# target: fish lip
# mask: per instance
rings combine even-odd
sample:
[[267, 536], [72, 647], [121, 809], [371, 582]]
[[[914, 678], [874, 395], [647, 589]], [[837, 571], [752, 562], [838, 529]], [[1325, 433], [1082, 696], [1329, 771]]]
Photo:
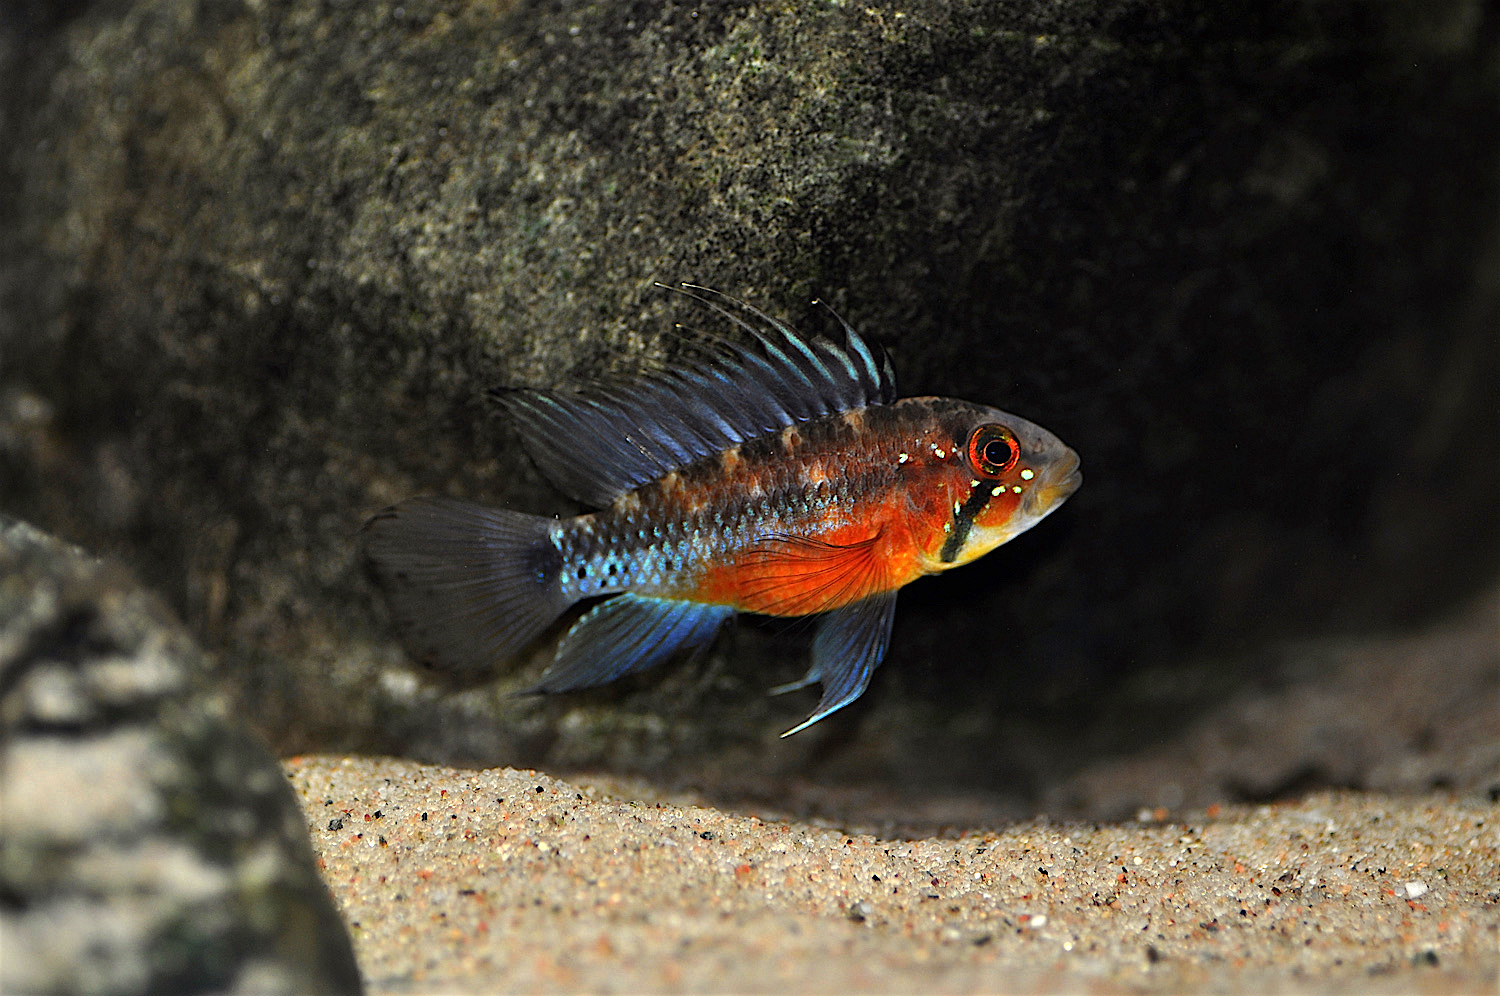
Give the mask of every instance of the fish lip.
[[1045, 483], [1041, 487], [1032, 489], [1029, 494], [1029, 505], [1036, 513], [1045, 514], [1055, 509], [1078, 489], [1082, 484], [1081, 462], [1076, 452], [1066, 447], [1058, 460], [1048, 469]]

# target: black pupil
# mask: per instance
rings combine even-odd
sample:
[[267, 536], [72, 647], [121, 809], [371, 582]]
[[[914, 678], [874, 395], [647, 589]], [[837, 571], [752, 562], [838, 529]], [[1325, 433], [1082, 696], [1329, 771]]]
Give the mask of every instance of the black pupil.
[[1012, 444], [1004, 438], [994, 438], [985, 443], [982, 450], [982, 455], [987, 464], [998, 467], [1006, 464], [1012, 459]]

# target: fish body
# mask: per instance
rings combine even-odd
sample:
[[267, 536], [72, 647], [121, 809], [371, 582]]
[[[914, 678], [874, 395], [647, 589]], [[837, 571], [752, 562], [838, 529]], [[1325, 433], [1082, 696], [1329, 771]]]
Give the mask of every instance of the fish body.
[[775, 692], [822, 683], [823, 699], [796, 733], [859, 697], [886, 651], [897, 591], [915, 579], [971, 561], [1029, 528], [1060, 505], [1080, 484], [1078, 456], [1045, 428], [997, 409], [943, 397], [897, 398], [889, 360], [845, 324], [843, 342], [803, 336], [778, 321], [717, 293], [684, 284], [684, 290], [740, 325], [751, 341], [746, 345], [707, 340], [696, 360], [628, 384], [600, 385], [583, 392], [512, 390], [497, 392], [538, 468], [564, 491], [599, 510], [565, 520], [531, 516], [450, 499], [414, 498], [381, 512], [367, 526], [366, 552], [412, 653], [438, 667], [481, 668], [518, 651], [577, 601], [602, 599], [569, 630], [534, 691], [561, 691], [603, 683], [707, 643], [734, 612], [821, 617], [807, 676]]

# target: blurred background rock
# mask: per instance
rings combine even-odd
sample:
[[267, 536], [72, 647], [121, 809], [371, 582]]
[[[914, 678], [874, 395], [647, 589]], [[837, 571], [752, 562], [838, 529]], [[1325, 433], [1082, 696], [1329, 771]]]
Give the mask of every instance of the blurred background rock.
[[[1169, 760], [1230, 710], [1279, 753], [1278, 777], [1215, 768], [1179, 796], [1265, 797], [1316, 784], [1378, 784], [1397, 754], [1427, 758], [1402, 785], [1487, 787], [1498, 676], [1495, 581], [1500, 563], [1500, 14], [1481, 0], [1187, 4], [1175, 0], [831, 5], [574, 3], [262, 3], [155, 1], [8, 5], [0, 39], [0, 509], [126, 562], [181, 613], [254, 723], [280, 751], [359, 750], [441, 761], [599, 767], [746, 791], [787, 778], [995, 792], [1024, 812], [1044, 803], [1105, 815], [1124, 805], [1102, 782], [1161, 750]], [[432, 682], [406, 665], [353, 553], [358, 525], [381, 506], [418, 492], [448, 492], [533, 511], [575, 511], [539, 479], [481, 392], [496, 383], [560, 386], [673, 352], [671, 322], [703, 317], [650, 283], [684, 278], [722, 288], [815, 331], [819, 295], [893, 352], [903, 394], [953, 394], [1030, 416], [1082, 453], [1086, 484], [1058, 516], [979, 564], [904, 592], [891, 652], [865, 701], [801, 736], [775, 740], [812, 702], [763, 692], [805, 668], [806, 629], [741, 624], [700, 664], [668, 667], [598, 692], [531, 701], [505, 697], [536, 676], [547, 648], [469, 689]], [[1457, 625], [1475, 654], [1407, 652], [1380, 684], [1359, 680], [1359, 651], [1384, 634], [1449, 633]], [[1266, 718], [1314, 687], [1333, 688], [1342, 752]], [[1414, 702], [1392, 730], [1390, 699]], [[1451, 687], [1441, 702], [1406, 691]]]
[[233, 708], [211, 677], [209, 662], [155, 596], [138, 588], [126, 571], [0, 515], [0, 991], [15, 993], [217, 992], [266, 994], [357, 993], [361, 987], [350, 940], [315, 864], [301, 810], [280, 765], [233, 716]]

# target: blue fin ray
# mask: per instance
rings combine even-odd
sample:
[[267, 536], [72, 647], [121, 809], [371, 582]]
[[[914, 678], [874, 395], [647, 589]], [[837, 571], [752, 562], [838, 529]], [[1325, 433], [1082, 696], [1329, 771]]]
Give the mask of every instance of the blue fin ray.
[[555, 661], [528, 692], [558, 692], [604, 684], [625, 675], [653, 667], [680, 650], [699, 648], [711, 641], [724, 621], [734, 614], [730, 607], [640, 596], [626, 593], [601, 602], [577, 621], [563, 639], [556, 652]]
[[865, 690], [874, 671], [885, 655], [894, 617], [896, 591], [870, 596], [822, 615], [812, 651], [813, 662], [806, 676], [800, 681], [781, 686], [773, 691], [789, 691], [817, 681], [823, 685], [823, 694], [815, 710], [806, 720], [781, 735], [785, 737], [801, 731], [856, 700]]
[[679, 290], [729, 319], [753, 339], [746, 345], [704, 336], [684, 363], [655, 370], [628, 384], [600, 384], [578, 391], [512, 389], [493, 392], [517, 421], [524, 446], [540, 471], [562, 491], [590, 505], [604, 506], [622, 493], [724, 449], [804, 420], [895, 399], [894, 379], [888, 360], [840, 319], [844, 343], [821, 337], [808, 338], [745, 303], [704, 288], [684, 284]]
[[[838, 391], [857, 387], [857, 392], [843, 395], [846, 400], [854, 400], [853, 404], [835, 405], [832, 411], [872, 403], [888, 403], [896, 399], [894, 370], [886, 353], [878, 347], [872, 352], [867, 341], [830, 307], [824, 304], [839, 323], [846, 341], [841, 345], [823, 337], [806, 338], [784, 323], [733, 297], [705, 287], [685, 283], [674, 289], [705, 304], [760, 340], [767, 352], [780, 359], [785, 367], [802, 369], [804, 373], [825, 381], [823, 387]], [[760, 323], [758, 328], [727, 308], [731, 305]], [[778, 341], [793, 347], [793, 356], [777, 346]], [[802, 356], [802, 361], [792, 358], [796, 353]], [[836, 372], [840, 368], [847, 377]]]
[[[657, 462], [654, 457], [631, 446], [625, 426], [616, 422], [616, 413], [586, 398], [562, 397], [556, 391], [498, 390], [491, 392], [517, 422], [525, 448], [539, 472], [562, 491], [583, 502], [597, 506], [608, 504], [619, 491], [613, 479], [617, 476], [647, 476]], [[611, 468], [610, 476], [595, 475], [593, 468], [600, 463]], [[580, 459], [578, 444], [587, 444], [588, 457]]]

